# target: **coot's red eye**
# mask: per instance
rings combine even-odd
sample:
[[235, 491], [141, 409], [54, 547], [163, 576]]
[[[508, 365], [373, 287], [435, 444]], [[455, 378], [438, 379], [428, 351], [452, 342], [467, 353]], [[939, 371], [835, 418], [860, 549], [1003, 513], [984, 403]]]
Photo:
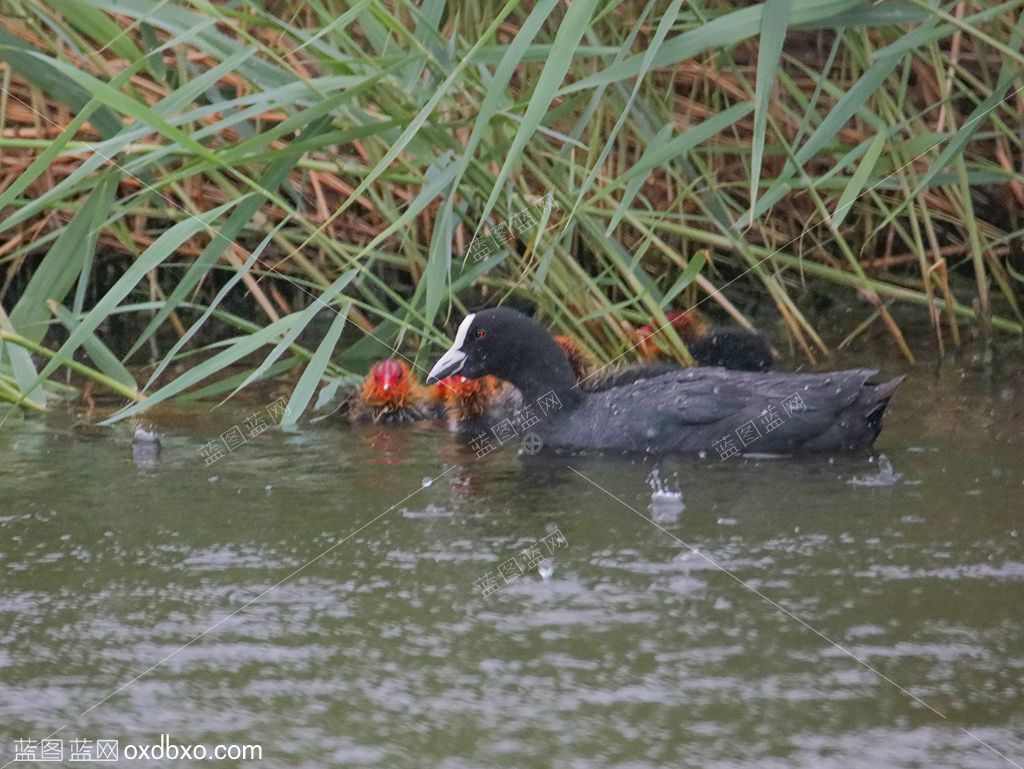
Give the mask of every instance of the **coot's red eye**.
[[478, 329], [475, 333], [475, 337], [478, 339], [483, 339], [486, 335], [486, 331], [482, 329]]

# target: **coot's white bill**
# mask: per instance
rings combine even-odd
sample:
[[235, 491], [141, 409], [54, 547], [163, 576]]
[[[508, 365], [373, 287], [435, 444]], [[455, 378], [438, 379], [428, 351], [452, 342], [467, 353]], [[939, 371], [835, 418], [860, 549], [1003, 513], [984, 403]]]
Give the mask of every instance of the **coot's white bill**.
[[427, 384], [433, 383], [459, 372], [465, 363], [466, 355], [462, 350], [466, 337], [476, 314], [470, 314], [465, 317], [458, 329], [456, 337], [452, 346], [437, 362], [430, 371], [426, 380]]

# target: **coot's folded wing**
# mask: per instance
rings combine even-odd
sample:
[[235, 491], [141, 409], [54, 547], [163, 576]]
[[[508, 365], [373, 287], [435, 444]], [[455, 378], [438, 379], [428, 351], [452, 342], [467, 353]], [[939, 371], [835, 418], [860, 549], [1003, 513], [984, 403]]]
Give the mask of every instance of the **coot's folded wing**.
[[704, 368], [664, 377], [666, 387], [674, 394], [671, 399], [661, 398], [666, 408], [666, 417], [681, 427], [697, 427], [686, 444], [728, 437], [747, 450], [769, 453], [790, 453], [814, 446], [821, 450], [869, 445], [878, 429], [877, 419], [871, 424], [872, 402], [879, 397], [874, 386], [866, 384], [877, 372], [870, 370], [853, 370], [816, 374], [769, 374], [726, 372], [720, 369]]
[[867, 370], [854, 370], [816, 374], [780, 374], [727, 371], [717, 368], [699, 368], [673, 373], [648, 382], [642, 399], [660, 411], [665, 422], [689, 434], [683, 443], [690, 446], [730, 436], [741, 441], [748, 450], [783, 453], [796, 451], [820, 437], [834, 433], [849, 434], [858, 444], [865, 412], [861, 402], [872, 389], [864, 384], [878, 372]]
[[717, 368], [691, 368], [670, 373], [591, 394], [573, 418], [551, 427], [550, 443], [575, 448], [655, 452], [672, 451], [729, 455], [742, 452], [790, 454], [807, 450], [826, 451], [868, 446], [879, 430], [881, 411], [898, 382], [875, 386], [866, 383], [876, 372], [864, 369], [818, 374], [784, 374], [728, 371]]

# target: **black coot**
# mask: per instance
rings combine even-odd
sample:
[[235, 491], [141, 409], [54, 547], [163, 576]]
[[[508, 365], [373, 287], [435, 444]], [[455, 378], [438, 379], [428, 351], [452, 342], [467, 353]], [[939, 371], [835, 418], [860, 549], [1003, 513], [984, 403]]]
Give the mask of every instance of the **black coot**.
[[590, 393], [577, 386], [566, 355], [545, 329], [517, 311], [496, 307], [467, 316], [460, 325], [454, 343], [429, 372], [428, 383], [456, 373], [471, 379], [489, 374], [512, 383], [522, 394], [524, 402], [557, 402], [532, 429], [549, 448], [654, 453], [675, 452], [728, 456], [734, 453], [776, 453], [831, 452], [869, 447], [878, 435], [884, 410], [902, 377], [883, 384], [868, 383], [875, 370], [852, 370], [820, 374], [755, 373], [703, 367], [676, 370]]

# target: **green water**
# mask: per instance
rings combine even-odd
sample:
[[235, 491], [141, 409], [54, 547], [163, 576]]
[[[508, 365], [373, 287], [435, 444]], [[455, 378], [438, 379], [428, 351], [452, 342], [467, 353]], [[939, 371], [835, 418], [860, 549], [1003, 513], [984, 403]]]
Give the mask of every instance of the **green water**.
[[[656, 467], [668, 487], [682, 490], [685, 510], [652, 508], [651, 463], [615, 458], [524, 458], [507, 449], [478, 460], [437, 427], [353, 430], [328, 422], [293, 432], [267, 431], [207, 468], [196, 450], [253, 411], [171, 410], [154, 416], [165, 447], [155, 467], [133, 464], [127, 428], [98, 435], [71, 429], [69, 417], [7, 421], [0, 436], [0, 765], [13, 758], [16, 739], [64, 738], [153, 744], [166, 732], [176, 744], [260, 744], [267, 767], [681, 767], [1005, 767], [1024, 763], [1024, 388], [1019, 360], [993, 375], [949, 365], [937, 374], [922, 365], [897, 395], [878, 446], [903, 478], [889, 485], [852, 485], [849, 480], [879, 472], [870, 455], [804, 460], [661, 461]], [[546, 558], [554, 573], [542, 580], [535, 568], [485, 598], [474, 583], [557, 529], [566, 542]], [[721, 567], [692, 554], [685, 541]], [[188, 760], [147, 765], [201, 765]]]

